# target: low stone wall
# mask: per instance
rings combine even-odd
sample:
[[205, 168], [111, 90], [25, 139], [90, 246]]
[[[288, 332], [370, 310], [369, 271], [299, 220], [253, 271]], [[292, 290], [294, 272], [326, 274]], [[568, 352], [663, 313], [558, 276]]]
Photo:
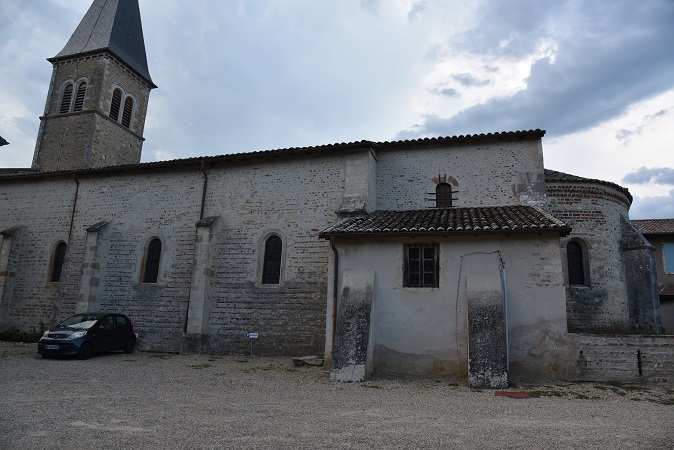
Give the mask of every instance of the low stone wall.
[[578, 380], [599, 381], [609, 381], [614, 380], [625, 382], [658, 383], [674, 384], [674, 335], [643, 336], [631, 335], [608, 335], [570, 334], [570, 342], [574, 347], [576, 374]]

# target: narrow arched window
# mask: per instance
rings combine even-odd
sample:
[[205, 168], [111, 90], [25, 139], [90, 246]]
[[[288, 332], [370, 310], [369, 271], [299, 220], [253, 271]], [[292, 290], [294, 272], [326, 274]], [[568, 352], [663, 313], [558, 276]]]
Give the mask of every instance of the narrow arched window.
[[59, 112], [60, 114], [68, 113], [70, 110], [73, 92], [73, 85], [69, 83], [64, 89], [62, 96], [61, 101]]
[[569, 285], [586, 285], [585, 274], [584, 254], [582, 246], [578, 242], [572, 241], [567, 244], [567, 261]]
[[277, 236], [272, 236], [267, 239], [265, 244], [264, 261], [262, 279], [262, 284], [279, 284], [280, 282], [281, 261], [282, 253], [282, 240]]
[[118, 121], [121, 104], [122, 93], [120, 89], [115, 89], [113, 93], [110, 110], [110, 118], [115, 121]]
[[50, 278], [50, 282], [59, 282], [61, 277], [62, 272], [62, 268], [64, 263], [67, 246], [64, 242], [60, 242], [55, 248], [52, 258], [52, 264]]
[[143, 283], [157, 283], [160, 263], [162, 244], [159, 238], [154, 238], [149, 242], [146, 253], [144, 268]]
[[78, 86], [75, 100], [73, 108], [74, 113], [83, 109], [83, 105], [85, 97], [87, 86], [86, 82], [81, 82]]
[[130, 96], [125, 99], [122, 120], [122, 125], [128, 128], [130, 128], [131, 119], [132, 115], [133, 107], [133, 100]]
[[436, 185], [436, 207], [442, 207], [440, 208], [448, 207], [452, 207], [452, 192], [451, 185], [447, 183], [443, 182]]

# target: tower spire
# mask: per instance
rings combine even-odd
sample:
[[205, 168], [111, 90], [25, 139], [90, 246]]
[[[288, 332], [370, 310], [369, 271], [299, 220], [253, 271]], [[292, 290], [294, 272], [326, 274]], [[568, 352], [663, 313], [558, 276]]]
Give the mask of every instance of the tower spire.
[[92, 4], [65, 46], [55, 57], [47, 59], [52, 62], [107, 50], [141, 76], [154, 87], [148, 68], [138, 0], [94, 0]]
[[144, 139], [143, 133], [150, 91], [156, 87], [149, 73], [146, 55], [138, 0], [93, 0], [91, 6], [62, 50], [49, 60], [53, 67], [52, 80], [46, 103], [45, 113], [41, 120], [32, 166], [38, 171], [50, 171], [95, 168], [139, 163]]

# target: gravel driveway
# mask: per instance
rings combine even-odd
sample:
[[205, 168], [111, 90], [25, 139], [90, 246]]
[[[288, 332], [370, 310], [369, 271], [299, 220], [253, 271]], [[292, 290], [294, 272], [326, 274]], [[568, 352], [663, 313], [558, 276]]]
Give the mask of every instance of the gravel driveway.
[[57, 448], [82, 449], [305, 448], [535, 448], [674, 449], [674, 389], [663, 387], [649, 387], [602, 383], [559, 383], [535, 386], [519, 386], [511, 390], [534, 394], [532, 398], [518, 399], [496, 396], [493, 390], [478, 391], [437, 379], [378, 379], [358, 384], [331, 383], [324, 368], [312, 366], [295, 367], [289, 358], [246, 356], [208, 357], [137, 352], [133, 354], [113, 353], [85, 361], [40, 359], [33, 344], [0, 343], [0, 449], [38, 449]]

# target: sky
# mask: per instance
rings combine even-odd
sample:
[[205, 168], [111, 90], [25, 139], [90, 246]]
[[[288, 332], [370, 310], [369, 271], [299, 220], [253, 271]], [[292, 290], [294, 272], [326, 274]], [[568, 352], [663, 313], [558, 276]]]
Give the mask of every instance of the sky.
[[[151, 92], [144, 137], [142, 162], [368, 140], [381, 141], [537, 129], [548, 131], [543, 139], [545, 168], [613, 182], [628, 188], [634, 197], [629, 216], [633, 219], [674, 217], [674, 0], [139, 0], [150, 73], [158, 88]], [[0, 135], [11, 144], [0, 148], [0, 167], [30, 167], [52, 69], [47, 59], [62, 50], [92, 0], [0, 0]]]

